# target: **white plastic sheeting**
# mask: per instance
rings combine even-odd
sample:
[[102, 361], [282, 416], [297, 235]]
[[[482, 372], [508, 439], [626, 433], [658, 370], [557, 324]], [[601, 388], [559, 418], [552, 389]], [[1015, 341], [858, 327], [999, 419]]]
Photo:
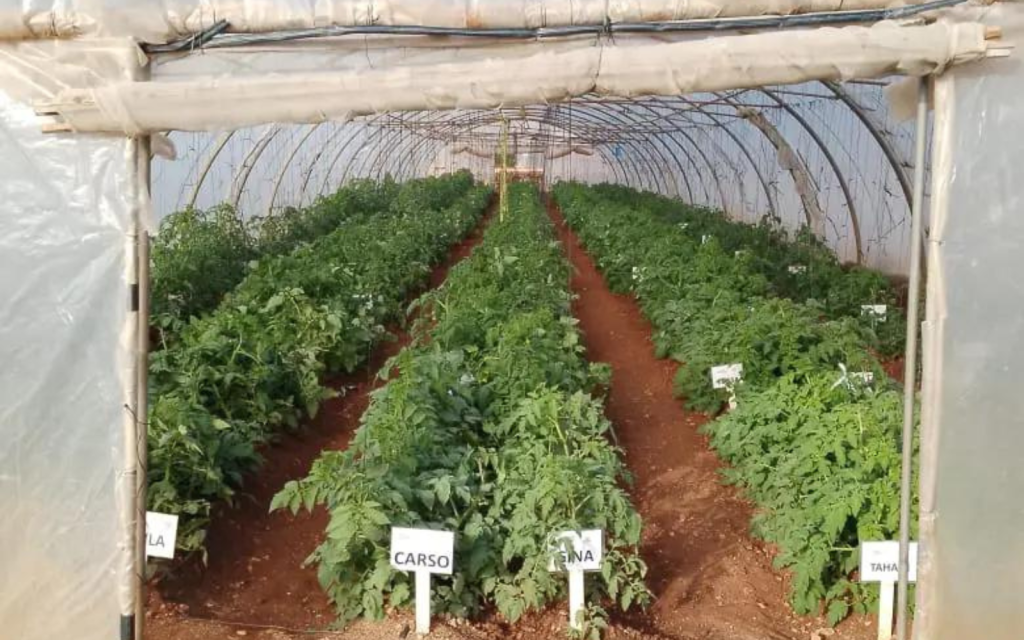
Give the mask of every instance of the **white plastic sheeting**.
[[245, 68], [249, 72], [218, 75], [209, 72], [224, 64], [216, 52], [190, 59], [191, 77], [162, 81], [159, 67], [150, 83], [120, 82], [83, 89], [74, 88], [59, 92], [45, 107], [75, 131], [126, 133], [130, 135], [171, 130], [211, 130], [273, 122], [312, 123], [390, 111], [487, 108], [556, 102], [587, 94], [618, 96], [671, 95], [807, 81], [881, 77], [893, 74], [923, 75], [986, 56], [985, 26], [971, 23], [902, 27], [887, 22], [868, 27], [829, 28], [669, 42], [654, 38], [617, 38], [613, 44], [600, 41], [538, 42], [481, 48], [399, 50], [389, 66], [375, 67], [364, 50], [331, 56], [331, 65], [314, 66], [315, 53], [302, 54], [293, 64], [330, 71], [254, 73], [266, 52], [230, 53], [236, 69]]
[[[1024, 408], [1020, 387], [1024, 374], [1024, 315], [1021, 311], [1024, 225], [1024, 196], [1019, 175], [1024, 158], [1024, 110], [1020, 109], [1024, 67], [1019, 60], [994, 62], [958, 70], [938, 80], [936, 90], [933, 221], [929, 242], [927, 320], [924, 327], [924, 371], [921, 472], [921, 551], [915, 636], [920, 640], [1016, 640], [1022, 637], [1024, 574], [1024, 468], [1020, 461], [1024, 440], [1021, 418]], [[1005, 26], [1006, 38], [1024, 46], [1024, 6], [1009, 4], [993, 8], [985, 17]]]
[[163, 42], [201, 31], [219, 20], [227, 20], [235, 32], [260, 32], [328, 26], [381, 25], [424, 25], [459, 28], [532, 27], [629, 22], [677, 20], [868, 9], [921, 4], [924, 0], [691, 0], [467, 0], [459, 3], [447, 0], [25, 0], [0, 7], [0, 39], [19, 39], [92, 36], [132, 36], [146, 41]]
[[[602, 52], [589, 41], [518, 45], [473, 44], [458, 52], [373, 38], [354, 45], [302, 43], [237, 51], [220, 50], [157, 65], [154, 83], [109, 84], [108, 68], [121, 75], [141, 67], [138, 51], [127, 39], [95, 42], [89, 50], [61, 42], [26, 43], [0, 50], [0, 171], [0, 337], [5, 365], [0, 377], [1, 435], [0, 470], [0, 629], [15, 638], [114, 638], [118, 617], [132, 612], [126, 588], [130, 523], [117, 492], [129, 456], [122, 431], [130, 398], [131, 321], [127, 293], [133, 178], [127, 159], [131, 145], [121, 137], [43, 136], [26, 100], [71, 101], [83, 130], [90, 121], [118, 131], [254, 126], [238, 149], [225, 133], [172, 134], [194, 186], [159, 173], [179, 195], [219, 202], [225, 193], [260, 214], [277, 205], [303, 203], [352, 177], [400, 171], [403, 178], [454, 165], [463, 157], [485, 170], [487, 157], [451, 153], [454, 133], [491, 110], [403, 113], [396, 127], [388, 115], [314, 125], [262, 124], [268, 120], [313, 122], [388, 109], [425, 109], [538, 103], [521, 111], [570, 134], [562, 143], [593, 145], [595, 154], [532, 159], [559, 176], [619, 181], [720, 208], [751, 222], [773, 207], [790, 223], [802, 216], [796, 188], [787, 189], [775, 147], [742, 119], [722, 122], [740, 104], [763, 111], [814, 176], [829, 242], [849, 260], [853, 202], [857, 204], [868, 263], [876, 267], [899, 227], [898, 168], [864, 132], [846, 135], [836, 123], [840, 100], [817, 84], [730, 91], [738, 87], [850, 76], [929, 73], [985, 54], [984, 33], [978, 24], [807, 31], [672, 42], [624, 36]], [[1019, 251], [1018, 137], [1024, 127], [1014, 101], [1023, 76], [1018, 63], [1001, 61], [940, 82], [936, 184], [937, 212], [931, 235], [929, 323], [926, 332], [921, 604], [916, 632], [924, 640], [1018, 637], [1022, 511], [1017, 504], [1024, 480], [1014, 457], [1021, 437], [1016, 428], [1020, 321], [1012, 309]], [[143, 24], [165, 36], [225, 17], [254, 30], [302, 25], [318, 12], [346, 7], [397, 21], [409, 19], [380, 2], [135, 3], [130, 10], [111, 1], [50, 3], [25, 1], [14, 10], [0, 9], [0, 33], [22, 36], [126, 34], [147, 38]], [[627, 96], [667, 93], [671, 98], [564, 106], [543, 101], [603, 92]], [[879, 120], [867, 131], [892, 145], [900, 130], [886, 122], [881, 102], [859, 118]], [[220, 142], [237, 162], [223, 168], [205, 154]], [[451, 128], [419, 140], [409, 127], [422, 122]], [[671, 3], [682, 11], [724, 9], [725, 3]], [[342, 69], [343, 85], [317, 74], [301, 75], [320, 68]], [[565, 75], [552, 79], [537, 69], [519, 70], [540, 62]], [[545, 3], [525, 2], [508, 15], [527, 15]], [[371, 98], [337, 96], [342, 89], [367, 92]], [[855, 197], [844, 200], [841, 173]], [[779, 2], [778, 12], [809, 5]], [[487, 47], [505, 51], [487, 60]], [[493, 1], [486, 9], [517, 6]]]
[[129, 312], [128, 258], [134, 172], [129, 170], [125, 154], [131, 143], [121, 137], [54, 137], [41, 135], [35, 115], [29, 106], [14, 102], [0, 90], [0, 301], [0, 514], [0, 637], [21, 640], [118, 638], [120, 615], [132, 613], [125, 581], [130, 550], [125, 535], [131, 524], [119, 487], [126, 467], [123, 425], [132, 382], [130, 330], [135, 317]]
[[[161, 216], [193, 204], [203, 209], [225, 201], [236, 204], [244, 216], [262, 215], [285, 206], [304, 206], [353, 178], [391, 176], [402, 180], [435, 172], [469, 168], [480, 180], [493, 177], [493, 152], [500, 139], [502, 118], [509, 124], [509, 145], [522, 151], [520, 161], [545, 170], [548, 180], [569, 179], [591, 182], [616, 182], [676, 197], [692, 204], [722, 209], [736, 219], [756, 224], [764, 215], [774, 215], [793, 230], [805, 222], [804, 200], [769, 137], [738, 115], [742, 109], [758, 110], [784, 138], [814, 180], [813, 194], [825, 215], [824, 238], [844, 261], [857, 261], [895, 274], [906, 274], [908, 239], [908, 175], [914, 126], [886, 119], [885, 83], [849, 83], [839, 86], [813, 82], [796, 85], [641, 99], [579, 99], [572, 102], [501, 110], [415, 112], [364, 117], [349, 122], [312, 125], [267, 125], [227, 133], [177, 132], [171, 135], [181, 159], [155, 163], [154, 197], [156, 213]], [[570, 145], [592, 147], [593, 154], [576, 153], [556, 158]], [[840, 96], [857, 104], [867, 121], [860, 120]], [[881, 143], [890, 148], [893, 157], [886, 157]], [[455, 153], [467, 147], [476, 153]], [[544, 157], [530, 149], [545, 149]]]

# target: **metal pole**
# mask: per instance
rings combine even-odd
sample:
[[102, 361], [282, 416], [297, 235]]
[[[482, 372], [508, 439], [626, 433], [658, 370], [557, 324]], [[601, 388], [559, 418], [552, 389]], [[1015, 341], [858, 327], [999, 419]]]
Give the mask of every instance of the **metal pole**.
[[151, 141], [148, 136], [139, 139], [138, 193], [141, 197], [136, 209], [137, 249], [137, 281], [138, 293], [136, 361], [136, 446], [137, 456], [136, 495], [137, 516], [136, 545], [138, 577], [136, 603], [135, 639], [142, 640], [144, 636], [146, 605], [146, 525], [148, 472], [148, 377], [150, 305], [150, 239], [146, 223], [150, 207], [150, 156]]
[[[120, 614], [120, 640], [132, 640], [135, 636], [139, 608], [140, 588], [137, 546], [138, 540], [138, 463], [137, 450], [138, 406], [138, 360], [133, 358], [124, 374], [129, 387], [125, 389], [123, 435], [123, 468], [120, 491], [123, 495], [122, 518], [122, 541], [124, 564], [121, 584], [122, 604]], [[126, 245], [129, 279], [128, 320], [131, 333], [131, 345], [137, 344], [138, 323], [132, 321], [137, 309], [139, 250], [139, 211], [141, 187], [138, 183], [138, 173], [140, 146], [136, 140], [126, 140], [126, 163], [133, 176], [129, 183], [131, 202], [131, 225]]]
[[897, 640], [906, 640], [907, 633], [910, 529], [911, 521], [914, 409], [916, 386], [916, 363], [921, 273], [924, 179], [924, 171], [928, 116], [929, 78], [925, 77], [919, 80], [918, 91], [912, 207], [911, 256], [909, 280], [904, 379], [904, 408], [902, 432], [902, 458], [900, 502], [899, 558], [897, 628]]

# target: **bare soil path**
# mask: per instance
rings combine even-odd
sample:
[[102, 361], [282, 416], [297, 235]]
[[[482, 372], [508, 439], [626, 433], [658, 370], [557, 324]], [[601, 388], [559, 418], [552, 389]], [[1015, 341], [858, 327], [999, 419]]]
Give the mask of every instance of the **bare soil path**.
[[[655, 595], [655, 603], [647, 613], [620, 622], [665, 638], [724, 640], [809, 639], [824, 626], [823, 621], [796, 616], [788, 606], [785, 577], [771, 567], [771, 550], [748, 534], [753, 508], [735, 489], [722, 485], [718, 471], [722, 464], [697, 428], [709, 419], [706, 415], [687, 411], [673, 395], [672, 382], [678, 366], [673, 361], [656, 359], [650, 337], [652, 329], [632, 297], [614, 294], [552, 203], [548, 206], [574, 270], [571, 285], [577, 298], [574, 304], [590, 359], [610, 364], [614, 373], [605, 411], [613, 423], [635, 481], [632, 494], [645, 524], [642, 552], [650, 570], [648, 583]], [[855, 638], [864, 634], [862, 621], [832, 637]]]
[[[632, 493], [646, 525], [642, 550], [656, 602], [647, 612], [614, 618], [607, 638], [638, 640], [865, 640], [875, 636], [862, 619], [852, 620], [830, 637], [823, 621], [798, 617], [787, 607], [785, 577], [771, 568], [771, 550], [747, 535], [752, 508], [734, 489], [721, 485], [717, 472], [721, 464], [697, 429], [708, 417], [686, 411], [671, 391], [677, 364], [654, 357], [650, 328], [632, 297], [613, 294], [555, 208], [550, 208], [568, 257], [576, 269], [570, 285], [578, 296], [574, 306], [591, 360], [610, 363], [614, 373], [606, 408], [635, 479]], [[322, 450], [346, 448], [369, 401], [369, 394], [383, 383], [376, 377], [384, 363], [410, 341], [408, 334], [398, 329], [396, 341], [379, 346], [362, 372], [333, 381], [346, 394], [325, 404], [313, 424], [264, 452], [267, 459], [260, 473], [250, 478], [238, 506], [218, 512], [209, 537], [209, 566], [189, 562], [152, 590], [146, 635], [148, 640], [226, 640], [244, 637], [259, 640], [401, 640], [413, 637], [411, 613], [393, 612], [382, 622], [357, 621], [340, 632], [327, 630], [335, 616], [317, 582], [315, 568], [301, 565], [322, 538], [328, 515], [322, 509], [313, 514], [267, 513], [271, 497], [289, 480], [303, 477]], [[430, 637], [440, 640], [509, 640], [564, 639], [566, 610], [563, 602], [510, 625], [492, 617], [472, 623], [437, 619]], [[479, 241], [484, 223], [431, 276], [430, 288], [440, 285], [451, 266], [466, 256]]]
[[[207, 537], [208, 565], [193, 557], [150, 588], [146, 640], [195, 640], [246, 636], [259, 638], [310, 637], [306, 632], [328, 628], [336, 617], [316, 578], [316, 568], [301, 566], [322, 539], [329, 515], [323, 509], [310, 513], [268, 512], [271, 500], [286, 482], [304, 477], [322, 450], [344, 450], [358, 427], [372, 391], [385, 383], [377, 376], [386, 362], [412, 340], [403, 328], [393, 328], [394, 340], [377, 346], [360, 372], [330, 380], [330, 386], [343, 394], [324, 403], [315, 419], [302, 429], [286, 436], [263, 452], [265, 460], [259, 471], [248, 478], [235, 507], [219, 506]], [[445, 262], [434, 269], [426, 289], [434, 289], [444, 281], [451, 267], [472, 253], [494, 211], [492, 206], [472, 234], [453, 248]], [[398, 637], [384, 626], [371, 624], [361, 633], [354, 627], [344, 635], [355, 638]], [[399, 633], [404, 627], [399, 619], [388, 624], [397, 624]]]

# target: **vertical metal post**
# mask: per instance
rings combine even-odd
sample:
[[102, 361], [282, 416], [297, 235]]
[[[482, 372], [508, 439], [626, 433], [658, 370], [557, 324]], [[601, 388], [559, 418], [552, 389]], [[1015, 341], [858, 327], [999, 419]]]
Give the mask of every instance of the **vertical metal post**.
[[135, 640], [143, 640], [146, 608], [146, 529], [148, 450], [148, 377], [150, 302], [150, 239], [146, 223], [150, 207], [150, 177], [151, 139], [147, 136], [138, 140], [138, 202], [136, 206], [137, 276], [137, 322], [136, 365], [136, 432], [137, 470], [135, 491], [137, 512], [136, 535], [137, 590], [135, 608]]
[[[140, 596], [138, 541], [138, 530], [145, 525], [138, 521], [139, 508], [138, 499], [139, 470], [138, 457], [138, 357], [131, 357], [125, 372], [125, 413], [123, 423], [123, 464], [120, 491], [123, 501], [121, 508], [122, 527], [121, 547], [124, 555], [121, 581], [120, 640], [131, 640], [135, 638]], [[131, 202], [129, 236], [126, 240], [126, 252], [128, 287], [125, 303], [128, 308], [128, 319], [131, 336], [130, 342], [134, 351], [138, 343], [139, 249], [141, 187], [138, 176], [141, 148], [137, 140], [127, 139], [125, 143], [127, 168], [131, 173], [129, 184], [129, 195]]]
[[911, 255], [909, 280], [904, 379], [904, 409], [902, 431], [902, 460], [900, 498], [899, 563], [897, 625], [897, 640], [906, 640], [908, 623], [908, 596], [912, 482], [914, 413], [916, 385], [916, 365], [921, 273], [925, 150], [927, 141], [928, 105], [930, 81], [927, 76], [919, 80], [918, 92], [912, 204]]

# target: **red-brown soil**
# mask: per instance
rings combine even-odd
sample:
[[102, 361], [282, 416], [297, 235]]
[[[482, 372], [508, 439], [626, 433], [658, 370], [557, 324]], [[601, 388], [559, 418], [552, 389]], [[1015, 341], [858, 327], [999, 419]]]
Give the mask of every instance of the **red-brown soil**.
[[[321, 451], [345, 449], [358, 426], [372, 391], [385, 383], [377, 376], [388, 359], [410, 342], [411, 336], [401, 327], [393, 327], [394, 340], [376, 347], [362, 371], [330, 380], [329, 385], [341, 394], [324, 403], [315, 419], [297, 432], [288, 434], [262, 452], [266, 460], [259, 471], [247, 479], [236, 505], [216, 508], [207, 539], [208, 563], [204, 566], [200, 558], [191, 558], [151, 586], [146, 637], [153, 640], [180, 640], [204, 638], [234, 637], [236, 630], [252, 636], [265, 626], [304, 630], [327, 628], [335, 619], [332, 609], [317, 580], [315, 567], [302, 567], [304, 561], [321, 541], [328, 519], [326, 510], [292, 515], [286, 512], [268, 513], [271, 500], [286, 482], [304, 477]], [[490, 210], [473, 233], [453, 249], [445, 262], [432, 271], [427, 288], [440, 286], [451, 267], [471, 253], [491, 216]]]
[[[574, 313], [579, 320], [590, 359], [611, 364], [614, 376], [605, 407], [635, 480], [632, 494], [645, 524], [642, 553], [650, 571], [648, 583], [656, 598], [648, 614], [623, 620], [661, 637], [733, 640], [808, 639], [824, 626], [823, 621], [796, 616], [787, 604], [786, 578], [771, 566], [772, 550], [748, 535], [753, 508], [736, 490], [722, 485], [719, 474], [722, 463], [710, 449], [707, 438], [696, 431], [709, 417], [686, 411], [673, 394], [672, 383], [678, 364], [655, 358], [650, 327], [632, 297], [613, 294], [573, 233], [568, 228], [553, 205], [550, 209], [575, 272], [571, 283], [575, 294]], [[855, 621], [833, 637], [857, 638], [865, 634], [864, 621]]]
[[[571, 284], [578, 297], [574, 304], [591, 360], [610, 363], [614, 374], [606, 408], [635, 479], [631, 492], [645, 522], [642, 553], [650, 569], [649, 584], [657, 599], [648, 611], [614, 618], [608, 638], [696, 640], [820, 640], [827, 637], [862, 639], [875, 636], [863, 619], [850, 620], [834, 636], [822, 620], [797, 617], [786, 604], [786, 577], [771, 568], [772, 550], [747, 535], [753, 509], [736, 490], [721, 485], [718, 474], [721, 464], [697, 429], [708, 417], [686, 411], [671, 391], [677, 364], [655, 358], [650, 338], [651, 329], [631, 297], [613, 294], [556, 211], [552, 210], [568, 256], [576, 269]], [[333, 619], [332, 609], [319, 588], [313, 568], [301, 568], [302, 562], [321, 540], [327, 513], [304, 514], [266, 513], [271, 498], [287, 480], [302, 477], [321, 450], [345, 448], [368, 403], [368, 393], [381, 383], [375, 376], [386, 359], [410, 340], [399, 330], [398, 340], [375, 351], [365, 372], [337, 381], [348, 393], [327, 403], [311, 426], [267, 451], [265, 466], [246, 486], [247, 500], [216, 515], [209, 539], [210, 563], [206, 569], [194, 561], [160, 584], [151, 600], [147, 637], [153, 640], [223, 640], [247, 637], [262, 640], [297, 640], [301, 638], [363, 640], [412, 638], [410, 613], [393, 613], [383, 622], [358, 621], [339, 633], [325, 630]], [[510, 625], [491, 619], [470, 624], [455, 620], [435, 620], [431, 637], [456, 640], [566, 638], [564, 603]], [[446, 265], [435, 272], [430, 286], [440, 284], [450, 265], [468, 254], [478, 237], [461, 244]]]

